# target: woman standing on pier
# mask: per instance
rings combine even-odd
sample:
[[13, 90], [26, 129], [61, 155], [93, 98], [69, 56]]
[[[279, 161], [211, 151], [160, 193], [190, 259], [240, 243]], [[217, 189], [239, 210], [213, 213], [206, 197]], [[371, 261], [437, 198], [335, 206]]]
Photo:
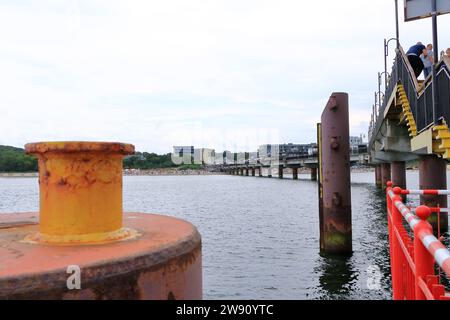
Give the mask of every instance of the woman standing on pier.
[[433, 55], [434, 55], [433, 51], [433, 47], [432, 44], [429, 44], [426, 49], [426, 53], [422, 53], [421, 58], [424, 65], [424, 75], [425, 79], [431, 74], [433, 65], [434, 65], [434, 60]]

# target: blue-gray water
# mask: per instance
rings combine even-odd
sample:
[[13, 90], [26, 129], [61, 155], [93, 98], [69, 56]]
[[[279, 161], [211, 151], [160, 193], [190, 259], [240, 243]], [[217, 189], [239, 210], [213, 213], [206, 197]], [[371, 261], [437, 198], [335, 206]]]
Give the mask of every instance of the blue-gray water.
[[[188, 220], [197, 226], [203, 238], [203, 268], [204, 298], [209, 299], [391, 299], [390, 287], [386, 213], [383, 193], [374, 187], [374, 173], [352, 174], [353, 230], [353, 256], [347, 259], [319, 256], [319, 231], [317, 201], [317, 184], [308, 180], [308, 176], [302, 176], [300, 181], [247, 177], [225, 176], [130, 177], [124, 177], [124, 210], [128, 211], [166, 214]], [[38, 211], [38, 187], [36, 178], [0, 178], [0, 212]], [[418, 172], [408, 172], [408, 187], [418, 189]], [[379, 269], [381, 273], [380, 281], [367, 281], [373, 278], [373, 271]]]

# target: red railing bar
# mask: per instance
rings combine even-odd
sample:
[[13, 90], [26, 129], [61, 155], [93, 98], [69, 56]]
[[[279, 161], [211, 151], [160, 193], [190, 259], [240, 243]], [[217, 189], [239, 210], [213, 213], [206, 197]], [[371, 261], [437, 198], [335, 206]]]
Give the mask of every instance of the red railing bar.
[[401, 189], [400, 194], [403, 195], [444, 195], [449, 196], [450, 194], [450, 190], [407, 190]]
[[419, 278], [419, 282], [418, 284], [420, 288], [425, 296], [427, 300], [435, 300], [435, 298], [434, 296], [428, 287], [426, 283], [423, 279], [422, 277]]
[[[450, 212], [450, 208], [431, 207], [428, 209], [430, 209], [432, 213], [448, 213]], [[418, 208], [410, 208], [410, 209], [413, 213]]]
[[[426, 229], [421, 229], [418, 234], [421, 241], [425, 247], [445, 273], [450, 277], [450, 252], [433, 234], [432, 230]], [[394, 188], [388, 192], [388, 194], [396, 207], [408, 223], [413, 231], [416, 227], [422, 220], [413, 215], [409, 209], [403, 204], [401, 200], [397, 199], [394, 201], [396, 195], [400, 195], [402, 189], [398, 188]], [[416, 208], [416, 212], [419, 216], [419, 209], [421, 211], [420, 215], [425, 216], [431, 214], [431, 210], [427, 207], [423, 207]], [[428, 213], [422, 212], [423, 210], [428, 211]], [[426, 220], [426, 216], [424, 220]]]
[[407, 249], [399, 232], [397, 228], [395, 228], [394, 233], [395, 231], [395, 235], [400, 246], [407, 261], [412, 272], [415, 273], [415, 265], [413, 260]]

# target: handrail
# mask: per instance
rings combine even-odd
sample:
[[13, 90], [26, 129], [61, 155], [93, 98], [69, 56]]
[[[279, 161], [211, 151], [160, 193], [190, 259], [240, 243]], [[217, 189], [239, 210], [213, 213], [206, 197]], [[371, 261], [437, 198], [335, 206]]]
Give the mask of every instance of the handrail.
[[[388, 216], [389, 241], [393, 294], [394, 300], [450, 300], [449, 294], [445, 292], [445, 287], [440, 283], [440, 279], [435, 273], [435, 263], [439, 266], [450, 279], [450, 251], [434, 236], [432, 227], [427, 220], [435, 210], [424, 206], [416, 208], [416, 215], [404, 204], [401, 195], [406, 194], [417, 194], [444, 193], [444, 190], [426, 190], [422, 192], [392, 187], [392, 182], [387, 183], [386, 196]], [[410, 236], [403, 221], [406, 221], [415, 236]]]
[[[430, 254], [435, 258], [436, 262], [442, 269], [449, 278], [450, 276], [450, 251], [434, 236], [431, 225], [425, 221], [431, 214], [431, 209], [425, 206], [418, 207], [415, 214], [422, 216], [422, 219], [413, 214], [403, 203], [400, 197], [395, 197], [404, 194], [400, 188], [396, 188], [388, 190], [388, 194], [396, 207], [409, 225], [412, 230], [417, 232], [422, 243]], [[422, 193], [426, 195], [435, 194], [441, 194], [445, 193], [441, 191], [439, 192], [428, 192]], [[406, 194], [421, 194], [418, 192], [409, 192]], [[430, 228], [423, 228], [422, 222], [426, 222], [425, 226]], [[450, 191], [446, 190], [445, 194], [450, 194]], [[419, 231], [419, 225], [421, 227]]]

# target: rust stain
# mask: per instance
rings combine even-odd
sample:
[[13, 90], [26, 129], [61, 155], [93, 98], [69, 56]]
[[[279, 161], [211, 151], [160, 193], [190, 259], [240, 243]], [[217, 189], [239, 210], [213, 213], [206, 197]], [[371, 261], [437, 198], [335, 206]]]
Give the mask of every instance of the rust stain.
[[[0, 254], [0, 265], [8, 267], [0, 270], [0, 299], [169, 299], [202, 299], [201, 239], [196, 228], [187, 222], [173, 218], [155, 215], [134, 213], [125, 215], [126, 226], [133, 228], [140, 227], [143, 236], [132, 241], [111, 243], [95, 247], [95, 255], [92, 254], [93, 246], [72, 246], [66, 247], [41, 245], [35, 246], [21, 243], [22, 234], [26, 234], [37, 226], [18, 227], [9, 233], [0, 233], [0, 249], [6, 248], [5, 253]], [[69, 291], [66, 286], [67, 275], [64, 268], [72, 264], [80, 265], [82, 272], [82, 291]], [[16, 214], [20, 220], [24, 220], [22, 214]], [[37, 259], [40, 263], [36, 264]]]
[[64, 243], [73, 243], [79, 241], [94, 242], [96, 238], [98, 242], [103, 242], [107, 239], [116, 239], [117, 232], [122, 229], [122, 162], [124, 155], [134, 153], [134, 146], [128, 144], [96, 142], [43, 142], [43, 143], [26, 144], [26, 152], [37, 156], [39, 160], [40, 210], [40, 233], [30, 237], [34, 241], [52, 241]]

